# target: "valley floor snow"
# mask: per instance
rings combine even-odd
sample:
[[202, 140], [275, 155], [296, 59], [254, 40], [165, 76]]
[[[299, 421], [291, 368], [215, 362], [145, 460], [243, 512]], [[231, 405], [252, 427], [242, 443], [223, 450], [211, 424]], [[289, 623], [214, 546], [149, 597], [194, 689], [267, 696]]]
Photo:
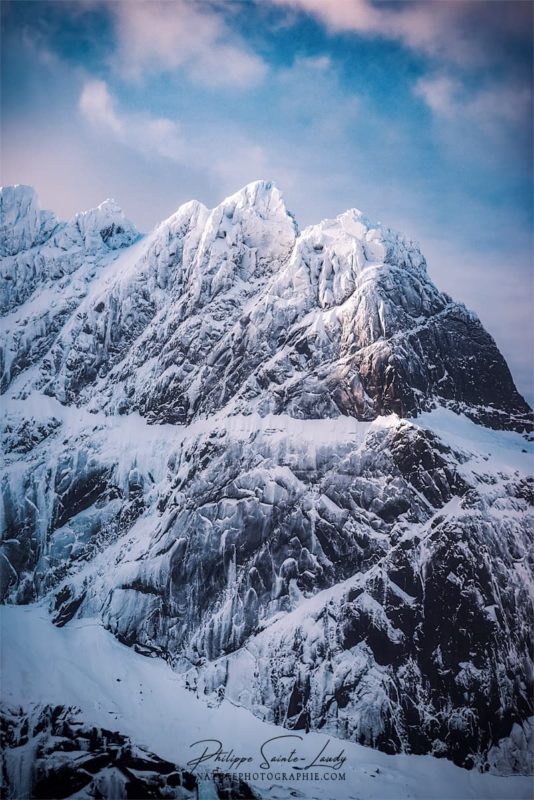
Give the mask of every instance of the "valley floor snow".
[[[161, 659], [143, 657], [120, 643], [95, 620], [75, 620], [62, 629], [53, 626], [44, 606], [2, 607], [1, 697], [4, 704], [27, 709], [33, 704], [61, 704], [80, 708], [86, 723], [119, 731], [160, 756], [184, 766], [200, 750], [189, 746], [200, 739], [217, 739], [236, 754], [253, 756], [253, 762], [240, 767], [242, 772], [260, 772], [261, 744], [274, 737], [295, 734], [304, 737], [298, 744], [298, 753], [312, 760], [330, 739], [327, 751], [334, 755], [343, 750], [347, 760], [339, 772], [345, 772], [345, 780], [316, 782], [296, 781], [249, 782], [265, 800], [287, 800], [291, 797], [324, 800], [454, 800], [525, 800], [532, 797], [534, 786], [529, 777], [498, 777], [457, 768], [450, 762], [426, 756], [389, 755], [317, 733], [292, 732], [260, 721], [245, 710], [225, 701], [219, 707], [210, 707], [183, 687], [179, 676]], [[278, 772], [283, 768], [272, 766], [272, 772]]]

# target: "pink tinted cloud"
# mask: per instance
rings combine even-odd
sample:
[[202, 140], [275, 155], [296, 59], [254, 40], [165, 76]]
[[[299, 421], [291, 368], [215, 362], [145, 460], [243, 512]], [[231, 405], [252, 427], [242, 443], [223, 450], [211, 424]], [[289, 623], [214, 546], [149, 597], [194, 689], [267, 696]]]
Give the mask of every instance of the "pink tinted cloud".
[[427, 105], [436, 116], [453, 122], [465, 120], [487, 129], [504, 124], [520, 123], [528, 120], [531, 114], [532, 98], [532, 91], [530, 86], [519, 84], [492, 84], [474, 91], [468, 92], [459, 81], [447, 75], [437, 75], [419, 79], [415, 85], [414, 91]]
[[478, 63], [492, 53], [495, 43], [499, 40], [519, 41], [531, 35], [531, 13], [528, 3], [510, 2], [508, 9], [499, 7], [498, 13], [493, 13], [492, 2], [485, 3], [474, 0], [417, 0], [400, 3], [374, 3], [370, 0], [269, 0], [273, 4], [310, 14], [319, 20], [332, 32], [354, 32], [369, 36], [381, 37], [398, 41], [431, 57], [466, 66]]
[[83, 115], [92, 123], [108, 129], [118, 136], [121, 136], [123, 132], [123, 124], [115, 109], [114, 102], [107, 85], [104, 81], [98, 80], [89, 80], [84, 84], [79, 101], [79, 108]]
[[95, 79], [89, 79], [84, 83], [80, 96], [78, 106], [83, 117], [104, 134], [113, 136], [115, 140], [134, 149], [151, 153], [179, 162], [185, 158], [186, 148], [179, 126], [174, 122], [166, 118], [155, 117], [145, 113], [126, 113], [118, 111], [115, 99], [112, 95], [106, 82]]
[[112, 0], [107, 4], [115, 22], [117, 38], [117, 49], [114, 63], [125, 78], [139, 79], [148, 71], [173, 71], [180, 68], [186, 68], [196, 80], [207, 85], [230, 85], [234, 87], [243, 88], [257, 84], [266, 75], [266, 66], [263, 60], [253, 52], [229, 29], [220, 13], [203, 3], [191, 3], [186, 0], [174, 0], [170, 2], [159, 0], [136, 0], [130, 3], [123, 0]]

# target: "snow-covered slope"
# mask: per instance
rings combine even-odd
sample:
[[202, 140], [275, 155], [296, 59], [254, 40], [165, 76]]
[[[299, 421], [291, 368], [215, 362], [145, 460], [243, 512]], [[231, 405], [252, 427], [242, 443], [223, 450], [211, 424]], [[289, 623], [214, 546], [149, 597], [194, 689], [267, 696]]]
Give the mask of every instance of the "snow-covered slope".
[[97, 619], [123, 643], [166, 659], [192, 693], [242, 705], [267, 722], [300, 731], [316, 729], [391, 753], [431, 754], [497, 773], [528, 772], [532, 609], [531, 548], [533, 482], [530, 410], [516, 390], [504, 359], [474, 314], [435, 288], [417, 244], [352, 210], [300, 232], [276, 186], [257, 181], [210, 210], [195, 201], [184, 205], [150, 234], [141, 238], [111, 200], [65, 224], [39, 209], [34, 193], [25, 187], [2, 189], [2, 339], [4, 464], [1, 569], [5, 601], [25, 604], [42, 598], [57, 626], [75, 626], [83, 618]]
[[[502, 777], [459, 769], [445, 760], [405, 755], [390, 756], [352, 742], [335, 740], [322, 733], [301, 734], [302, 740], [289, 740], [279, 751], [286, 755], [296, 743], [302, 767], [312, 763], [326, 745], [325, 756], [343, 754], [345, 761], [332, 779], [333, 770], [313, 766], [306, 774], [321, 774], [322, 781], [304, 780], [296, 771], [273, 761], [263, 769], [262, 744], [286, 731], [258, 719], [228, 701], [207, 705], [185, 689], [176, 674], [158, 658], [147, 659], [116, 641], [92, 619], [78, 620], [62, 629], [54, 628], [42, 606], [1, 609], [4, 644], [2, 659], [4, 703], [8, 711], [6, 729], [14, 734], [6, 749], [6, 770], [19, 799], [26, 795], [20, 781], [31, 774], [24, 761], [39, 764], [39, 788], [53, 776], [78, 776], [78, 787], [92, 790], [97, 782], [104, 797], [122, 797], [116, 786], [137, 780], [135, 797], [229, 797], [233, 800], [279, 800], [296, 797], [321, 800], [353, 800], [356, 796], [370, 800], [480, 800], [528, 800], [532, 783], [526, 776]], [[214, 760], [199, 766], [192, 775], [189, 761], [203, 751], [199, 747], [191, 749], [190, 744], [207, 737], [219, 740], [236, 755], [250, 757], [252, 761], [238, 767], [219, 762], [219, 769], [250, 775], [246, 787], [235, 782], [229, 795], [224, 795], [224, 780], [218, 779], [218, 794], [209, 794], [204, 772], [217, 766]], [[21, 736], [13, 709], [28, 708], [26, 733]], [[145, 749], [125, 748], [125, 737]], [[74, 731], [78, 747], [65, 746]], [[109, 759], [109, 748], [119, 750], [119, 758]], [[157, 753], [164, 762], [157, 763], [146, 751]], [[107, 740], [108, 752], [101, 745], [102, 732]], [[183, 784], [178, 786], [176, 764]], [[266, 746], [263, 753], [269, 758], [271, 751]]]

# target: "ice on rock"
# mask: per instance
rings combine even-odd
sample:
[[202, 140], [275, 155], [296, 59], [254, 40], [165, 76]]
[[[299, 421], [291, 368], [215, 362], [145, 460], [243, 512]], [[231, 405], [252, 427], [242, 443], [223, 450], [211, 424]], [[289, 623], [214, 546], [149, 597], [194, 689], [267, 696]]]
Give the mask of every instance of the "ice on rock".
[[79, 214], [69, 223], [60, 223], [48, 212], [40, 212], [33, 188], [16, 186], [3, 188], [0, 193], [1, 214], [5, 231], [2, 241], [9, 254], [2, 258], [0, 266], [0, 311], [5, 315], [0, 322], [2, 341], [0, 347], [1, 387], [9, 385], [30, 362], [34, 363], [47, 354], [58, 334], [68, 323], [84, 298], [91, 294], [90, 287], [96, 283], [95, 279], [112, 263], [114, 250], [132, 245], [138, 238], [139, 234], [113, 201], [107, 201], [95, 209]]
[[94, 209], [76, 215], [70, 223], [66, 226], [58, 240], [58, 244], [62, 245], [66, 239], [67, 243], [72, 236], [73, 229], [79, 233], [87, 253], [97, 252], [102, 249], [102, 244], [113, 250], [132, 244], [137, 239], [138, 234], [132, 223], [126, 219], [122, 210], [114, 200], [108, 199]]
[[532, 545], [531, 411], [517, 391], [503, 357], [477, 318], [434, 286], [417, 244], [352, 210], [300, 232], [275, 185], [258, 180], [209, 210], [197, 201], [186, 203], [145, 237], [140, 237], [111, 200], [44, 235], [32, 191], [3, 189], [9, 231], [17, 229], [2, 260], [2, 367], [4, 464], [0, 574], [8, 603], [43, 600], [56, 625], [69, 630], [70, 619], [96, 618], [120, 640], [146, 654], [161, 655], [176, 669], [175, 679], [217, 705], [223, 695], [270, 722], [297, 730], [317, 729], [389, 752], [444, 755], [459, 765], [502, 772], [528, 771], [529, 653], [533, 584], [526, 557]]
[[286, 260], [294, 244], [296, 235], [296, 225], [286, 208], [279, 190], [270, 182], [258, 181], [247, 186], [215, 208], [208, 217], [196, 258], [196, 285], [194, 291], [199, 298], [204, 288], [210, 297], [225, 289], [229, 289], [236, 278], [249, 281], [262, 277], [265, 272], [275, 273]]
[[423, 271], [426, 265], [418, 247], [404, 237], [381, 226], [374, 226], [359, 210], [351, 209], [335, 219], [325, 220], [304, 230], [298, 241], [290, 263], [286, 271], [275, 284], [274, 290], [286, 297], [290, 297], [303, 290], [310, 295], [310, 301], [324, 308], [342, 305], [354, 292], [363, 272], [370, 267], [391, 264], [401, 268]]
[[41, 211], [35, 190], [31, 186], [16, 185], [12, 186], [0, 187], [0, 256], [15, 255], [20, 252], [29, 249], [35, 245], [42, 244], [50, 235], [57, 223], [56, 219], [50, 211]]

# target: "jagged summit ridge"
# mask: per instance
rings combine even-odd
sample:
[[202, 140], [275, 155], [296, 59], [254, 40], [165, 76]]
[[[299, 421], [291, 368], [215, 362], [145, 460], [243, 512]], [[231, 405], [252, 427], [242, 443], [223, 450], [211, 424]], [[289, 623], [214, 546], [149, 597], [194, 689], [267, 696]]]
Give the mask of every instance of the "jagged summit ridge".
[[22, 185], [0, 187], [0, 256], [13, 256], [47, 242], [57, 247], [66, 249], [79, 243], [78, 236], [82, 238], [84, 247], [88, 250], [97, 250], [104, 243], [111, 248], [124, 246], [132, 243], [138, 235], [132, 223], [126, 219], [122, 210], [113, 199], [108, 199], [95, 208], [75, 215], [69, 222], [60, 222], [53, 212], [41, 210], [37, 195], [33, 187]]
[[[196, 201], [189, 202], [139, 242], [137, 233], [112, 200], [60, 226], [43, 246], [3, 260], [3, 308], [21, 307], [19, 318], [7, 320], [8, 343], [4, 351], [3, 387], [7, 387], [22, 370], [15, 392], [22, 396], [36, 388], [68, 402], [125, 413], [136, 409], [153, 421], [185, 422], [221, 409], [237, 412], [253, 407], [262, 413], [287, 412], [297, 417], [351, 415], [365, 419], [392, 411], [403, 415], [417, 413], [439, 398], [497, 425], [524, 426], [528, 408], [518, 394], [504, 360], [476, 316], [435, 288], [418, 245], [353, 209], [300, 232], [277, 187], [269, 181], [254, 181], [211, 210]], [[57, 309], [65, 314], [65, 294], [75, 293], [77, 312], [65, 326], [54, 309], [43, 313], [35, 290], [46, 287], [57, 299]], [[31, 348], [41, 356], [27, 361], [30, 330]], [[122, 251], [113, 267], [113, 251]]]

